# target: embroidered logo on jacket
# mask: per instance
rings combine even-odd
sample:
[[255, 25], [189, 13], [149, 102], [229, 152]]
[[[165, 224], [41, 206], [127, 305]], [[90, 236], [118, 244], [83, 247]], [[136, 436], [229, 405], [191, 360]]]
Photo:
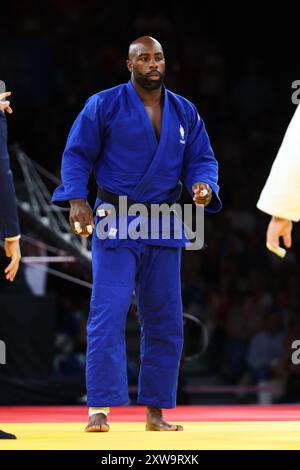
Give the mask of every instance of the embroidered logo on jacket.
[[180, 123], [180, 133], [181, 137], [180, 142], [181, 144], [185, 144], [187, 142], [184, 140], [185, 132], [183, 127]]

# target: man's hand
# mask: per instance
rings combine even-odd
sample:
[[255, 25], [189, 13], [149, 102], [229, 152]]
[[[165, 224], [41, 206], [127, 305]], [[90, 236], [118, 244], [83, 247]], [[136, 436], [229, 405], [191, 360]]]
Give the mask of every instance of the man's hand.
[[73, 199], [69, 201], [71, 206], [69, 220], [72, 230], [76, 235], [80, 235], [84, 237], [88, 237], [93, 232], [94, 226], [93, 213], [89, 205], [85, 200], [81, 198], [82, 199]]
[[212, 191], [209, 185], [208, 184], [203, 182], [198, 182], [200, 183], [195, 183], [192, 188], [194, 195], [193, 201], [197, 204], [200, 204], [206, 206], [211, 202], [212, 196]]
[[267, 246], [270, 250], [275, 252], [281, 256], [279, 250], [280, 250], [279, 243], [279, 238], [283, 236], [283, 241], [286, 248], [290, 248], [292, 245], [292, 238], [291, 234], [293, 226], [292, 221], [273, 216], [268, 226], [266, 238]]
[[0, 110], [5, 111], [10, 114], [14, 111], [12, 109], [10, 106], [10, 101], [7, 100], [3, 101], [4, 99], [11, 95], [11, 92], [3, 92], [5, 93], [0, 93]]
[[12, 282], [13, 282], [19, 268], [19, 265], [21, 257], [20, 247], [20, 243], [19, 239], [15, 240], [10, 240], [12, 241], [6, 240], [4, 242], [4, 247], [6, 255], [6, 256], [11, 258], [11, 261], [4, 271], [6, 275], [6, 279]]

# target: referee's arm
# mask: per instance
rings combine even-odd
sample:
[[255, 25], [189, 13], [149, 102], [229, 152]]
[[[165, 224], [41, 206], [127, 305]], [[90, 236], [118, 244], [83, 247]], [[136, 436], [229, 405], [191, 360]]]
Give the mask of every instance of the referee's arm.
[[[5, 113], [0, 108], [0, 186], [1, 190], [0, 203], [0, 235], [1, 239], [4, 239], [4, 246], [6, 254], [11, 260], [5, 271], [6, 279], [13, 282], [18, 270], [21, 257], [20, 246], [20, 230], [17, 209], [15, 189], [14, 185], [12, 172], [10, 168], [10, 161], [7, 146], [7, 127]], [[11, 109], [8, 104], [6, 107], [5, 111], [10, 112], [7, 108], [7, 106]]]

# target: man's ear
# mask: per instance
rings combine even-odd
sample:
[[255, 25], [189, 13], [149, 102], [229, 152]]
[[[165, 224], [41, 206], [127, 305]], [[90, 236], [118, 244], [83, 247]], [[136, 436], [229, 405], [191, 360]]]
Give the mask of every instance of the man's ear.
[[127, 59], [126, 62], [127, 67], [130, 72], [132, 72], [132, 61], [129, 59]]

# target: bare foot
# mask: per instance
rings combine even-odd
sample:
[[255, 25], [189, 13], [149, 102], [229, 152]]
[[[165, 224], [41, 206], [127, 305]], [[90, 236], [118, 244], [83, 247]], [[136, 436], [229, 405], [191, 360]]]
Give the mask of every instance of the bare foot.
[[89, 421], [85, 429], [85, 432], [108, 432], [109, 430], [109, 425], [107, 422], [107, 416], [102, 413], [98, 413], [89, 417]]
[[162, 412], [161, 408], [157, 408], [148, 406], [147, 409], [147, 419], [146, 430], [149, 431], [183, 431], [183, 427], [180, 425], [175, 425], [167, 422], [163, 419]]

